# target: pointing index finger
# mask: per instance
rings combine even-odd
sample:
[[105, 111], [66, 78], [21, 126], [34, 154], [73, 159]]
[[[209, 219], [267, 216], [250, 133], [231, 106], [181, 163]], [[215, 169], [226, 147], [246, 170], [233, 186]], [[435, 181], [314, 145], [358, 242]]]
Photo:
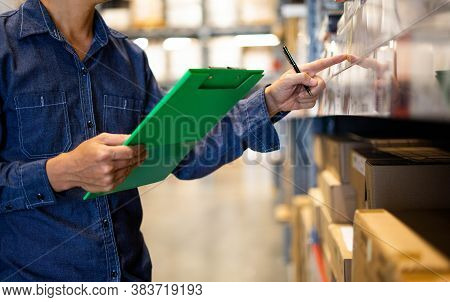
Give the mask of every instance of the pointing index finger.
[[347, 55], [343, 54], [344, 55], [339, 55], [328, 58], [326, 58], [320, 59], [302, 66], [302, 71], [309, 72], [307, 73], [312, 73], [313, 75], [336, 64], [338, 64], [346, 60], [347, 60]]

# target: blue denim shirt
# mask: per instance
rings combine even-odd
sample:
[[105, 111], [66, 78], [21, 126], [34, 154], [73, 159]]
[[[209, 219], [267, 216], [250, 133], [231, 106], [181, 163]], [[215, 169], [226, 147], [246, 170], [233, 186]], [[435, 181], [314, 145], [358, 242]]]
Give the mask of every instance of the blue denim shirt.
[[[163, 96], [149, 67], [145, 54], [122, 34], [107, 27], [97, 12], [94, 24], [94, 41], [86, 57], [82, 62], [60, 33], [43, 5], [37, 0], [28, 0], [18, 10], [3, 14], [0, 18], [0, 143], [0, 281], [139, 281], [151, 279], [151, 260], [140, 230], [142, 215], [141, 201], [137, 189], [98, 198], [89, 202], [82, 202], [83, 189], [73, 189], [59, 193], [54, 192], [49, 183], [45, 167], [49, 158], [74, 149], [81, 143], [103, 132], [129, 134]], [[279, 149], [279, 141], [273, 125], [282, 115], [269, 119], [262, 89], [247, 99], [240, 101], [219, 124], [183, 161], [174, 173], [179, 179], [191, 179], [205, 176], [221, 166], [239, 157], [248, 147], [261, 153]]]

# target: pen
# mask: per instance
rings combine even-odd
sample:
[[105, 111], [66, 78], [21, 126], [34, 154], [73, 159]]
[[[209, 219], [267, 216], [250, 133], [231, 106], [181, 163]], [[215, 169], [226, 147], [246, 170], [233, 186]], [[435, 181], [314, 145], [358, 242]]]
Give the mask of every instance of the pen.
[[[301, 71], [297, 65], [295, 61], [289, 51], [287, 47], [285, 46], [283, 46], [283, 51], [286, 57], [294, 69], [296, 73], [301, 73]], [[309, 95], [310, 96], [312, 97], [313, 96], [311, 91], [309, 87], [305, 85], [303, 85], [303, 86]]]

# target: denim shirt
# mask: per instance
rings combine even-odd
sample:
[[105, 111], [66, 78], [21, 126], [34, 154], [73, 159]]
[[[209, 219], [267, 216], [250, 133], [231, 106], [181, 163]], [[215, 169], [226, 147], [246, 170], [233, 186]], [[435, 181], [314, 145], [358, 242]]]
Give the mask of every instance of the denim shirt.
[[[74, 149], [84, 141], [103, 133], [129, 134], [152, 109], [163, 96], [150, 69], [144, 52], [122, 34], [107, 27], [99, 14], [95, 15], [93, 44], [82, 62], [56, 27], [45, 8], [38, 0], [28, 0], [18, 10], [3, 14], [0, 18], [0, 143], [0, 281], [149, 281], [151, 277], [151, 260], [140, 230], [143, 212], [137, 189], [113, 194], [86, 202], [82, 201], [84, 191], [79, 188], [57, 193], [50, 186], [45, 167], [48, 159]], [[273, 125], [282, 115], [269, 119], [262, 89], [239, 102], [207, 136], [188, 155], [173, 173], [180, 179], [192, 179], [202, 177], [240, 156], [248, 147], [261, 153], [279, 149], [279, 140]]]

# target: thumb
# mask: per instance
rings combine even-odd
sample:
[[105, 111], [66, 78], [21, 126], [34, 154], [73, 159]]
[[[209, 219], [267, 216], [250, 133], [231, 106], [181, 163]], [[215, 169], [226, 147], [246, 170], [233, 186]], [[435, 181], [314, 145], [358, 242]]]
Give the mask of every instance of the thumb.
[[111, 146], [118, 146], [123, 144], [130, 136], [131, 135], [116, 134], [102, 133], [97, 137], [100, 142], [106, 145]]

